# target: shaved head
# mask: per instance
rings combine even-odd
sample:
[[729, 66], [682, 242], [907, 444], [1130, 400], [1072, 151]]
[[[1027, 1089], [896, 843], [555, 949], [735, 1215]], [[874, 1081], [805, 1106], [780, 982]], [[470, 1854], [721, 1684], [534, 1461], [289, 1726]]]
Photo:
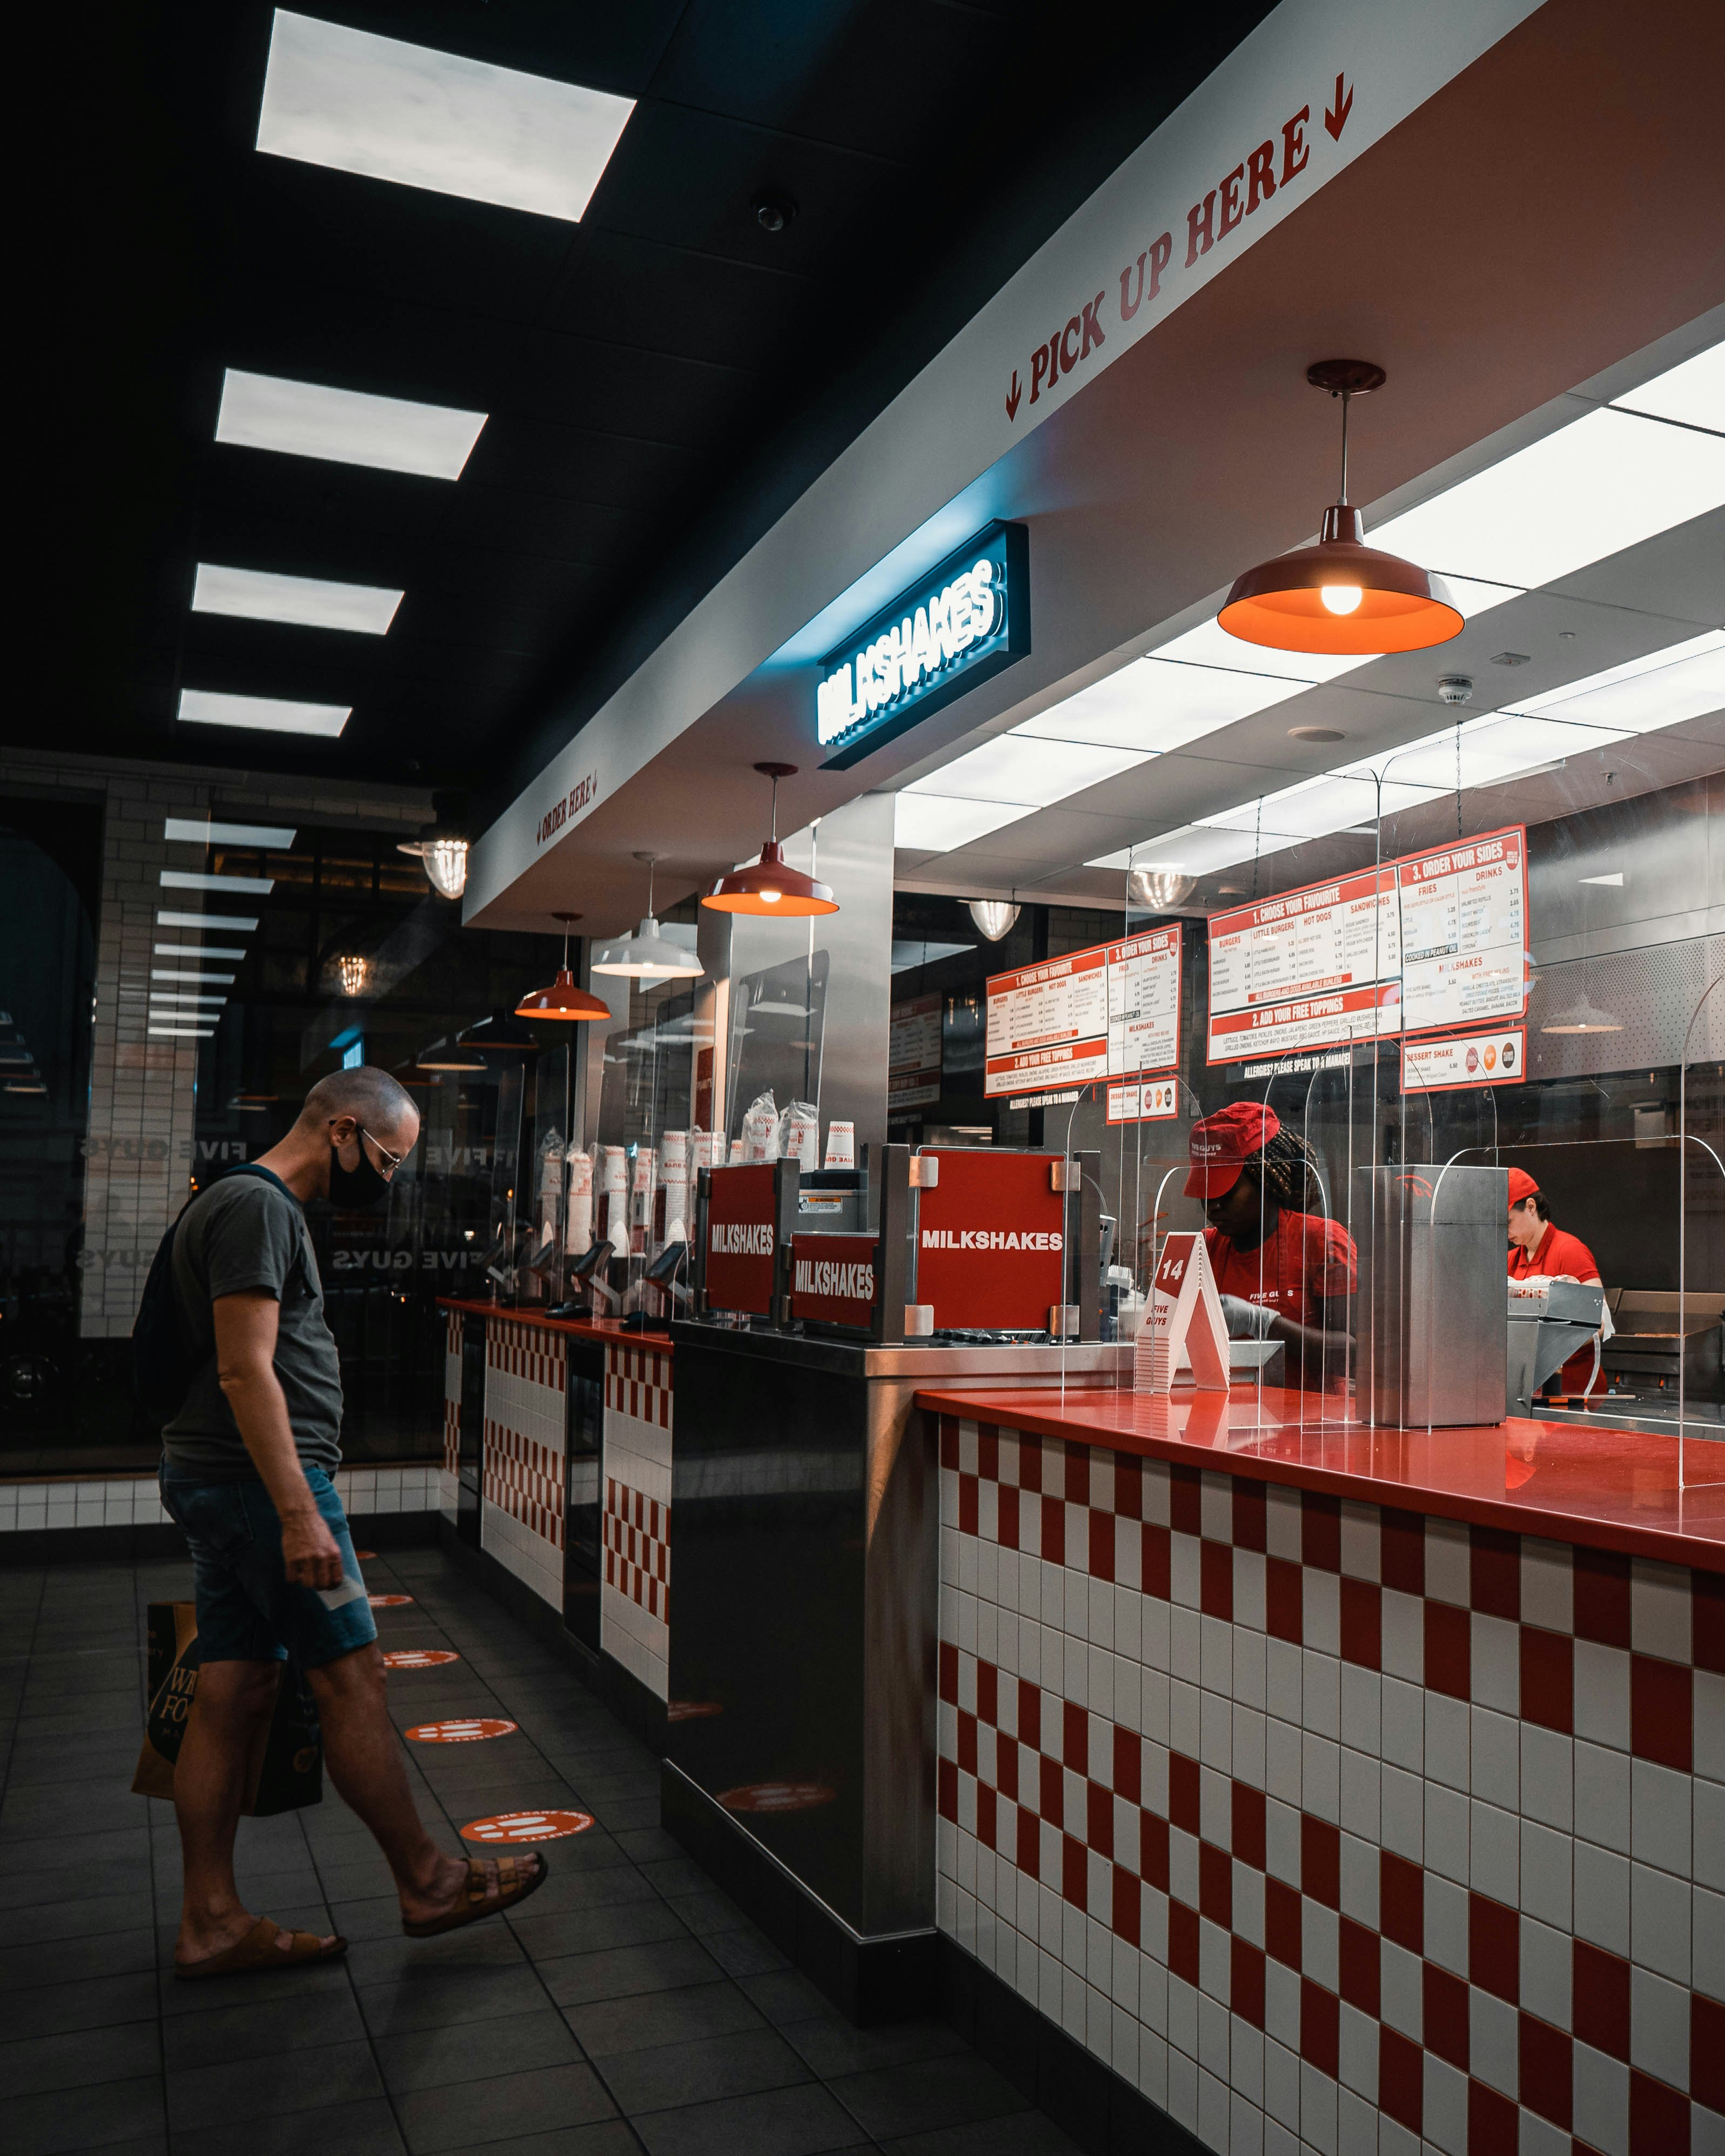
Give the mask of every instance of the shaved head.
[[321, 1131], [337, 1117], [348, 1116], [378, 1138], [399, 1131], [410, 1122], [416, 1127], [420, 1118], [418, 1108], [408, 1090], [387, 1071], [368, 1065], [335, 1071], [317, 1082], [308, 1092], [297, 1122], [301, 1127]]

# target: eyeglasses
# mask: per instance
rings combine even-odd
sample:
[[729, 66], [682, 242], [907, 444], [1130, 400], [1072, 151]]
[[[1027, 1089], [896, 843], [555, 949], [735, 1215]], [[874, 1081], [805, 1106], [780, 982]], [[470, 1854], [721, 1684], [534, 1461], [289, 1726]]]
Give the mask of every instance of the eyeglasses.
[[390, 1179], [404, 1162], [408, 1155], [393, 1153], [362, 1127], [357, 1127], [362, 1137], [368, 1138], [377, 1152], [382, 1164], [379, 1171], [387, 1181]]

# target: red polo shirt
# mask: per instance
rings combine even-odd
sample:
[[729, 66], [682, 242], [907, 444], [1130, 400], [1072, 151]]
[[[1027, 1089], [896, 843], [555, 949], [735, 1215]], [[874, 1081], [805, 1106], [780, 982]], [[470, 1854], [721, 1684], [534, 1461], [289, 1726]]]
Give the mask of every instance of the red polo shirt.
[[[1550, 1277], [1567, 1274], [1584, 1283], [1599, 1280], [1599, 1268], [1590, 1250], [1577, 1237], [1548, 1222], [1538, 1245], [1530, 1251], [1516, 1244], [1508, 1246], [1507, 1276], [1514, 1281], [1536, 1275]], [[1591, 1389], [1594, 1369], [1594, 1353], [1591, 1346], [1568, 1359], [1558, 1376], [1563, 1392], [1572, 1395]]]
[[1352, 1291], [1357, 1284], [1357, 1254], [1353, 1240], [1339, 1224], [1325, 1217], [1281, 1210], [1274, 1231], [1255, 1249], [1241, 1250], [1214, 1227], [1205, 1229], [1205, 1241], [1219, 1291], [1260, 1305], [1305, 1326], [1318, 1323], [1316, 1306], [1319, 1301], [1343, 1296]]
[[1509, 1246], [1507, 1255], [1507, 1276], [1517, 1280], [1532, 1276], [1553, 1276], [1569, 1275], [1583, 1283], [1599, 1280], [1599, 1267], [1589, 1249], [1575, 1236], [1548, 1222], [1538, 1244], [1531, 1251], [1517, 1244]]

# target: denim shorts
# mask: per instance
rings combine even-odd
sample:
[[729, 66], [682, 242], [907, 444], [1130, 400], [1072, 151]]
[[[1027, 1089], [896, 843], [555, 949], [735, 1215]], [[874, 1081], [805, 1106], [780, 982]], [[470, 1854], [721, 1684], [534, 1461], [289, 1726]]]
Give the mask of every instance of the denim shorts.
[[279, 1516], [261, 1479], [214, 1481], [171, 1471], [164, 1461], [159, 1475], [163, 1504], [187, 1535], [193, 1561], [197, 1619], [202, 1661], [280, 1661], [291, 1653], [304, 1668], [320, 1667], [375, 1640], [377, 1634], [340, 1499], [326, 1471], [308, 1466], [304, 1471], [314, 1500], [341, 1553], [343, 1576], [339, 1588], [321, 1591], [290, 1583], [285, 1575]]

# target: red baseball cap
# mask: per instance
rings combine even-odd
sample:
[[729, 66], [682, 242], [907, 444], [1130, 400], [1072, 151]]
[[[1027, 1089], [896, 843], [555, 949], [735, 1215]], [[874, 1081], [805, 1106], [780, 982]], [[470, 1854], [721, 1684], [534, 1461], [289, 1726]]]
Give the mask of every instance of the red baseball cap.
[[1186, 1195], [1207, 1199], [1225, 1194], [1237, 1181], [1245, 1162], [1256, 1154], [1281, 1131], [1280, 1120], [1273, 1111], [1258, 1102], [1235, 1102], [1194, 1125], [1189, 1134], [1190, 1169], [1183, 1188]]
[[1527, 1172], [1517, 1167], [1511, 1167], [1507, 1175], [1508, 1205], [1512, 1208], [1540, 1191], [1538, 1183]]

